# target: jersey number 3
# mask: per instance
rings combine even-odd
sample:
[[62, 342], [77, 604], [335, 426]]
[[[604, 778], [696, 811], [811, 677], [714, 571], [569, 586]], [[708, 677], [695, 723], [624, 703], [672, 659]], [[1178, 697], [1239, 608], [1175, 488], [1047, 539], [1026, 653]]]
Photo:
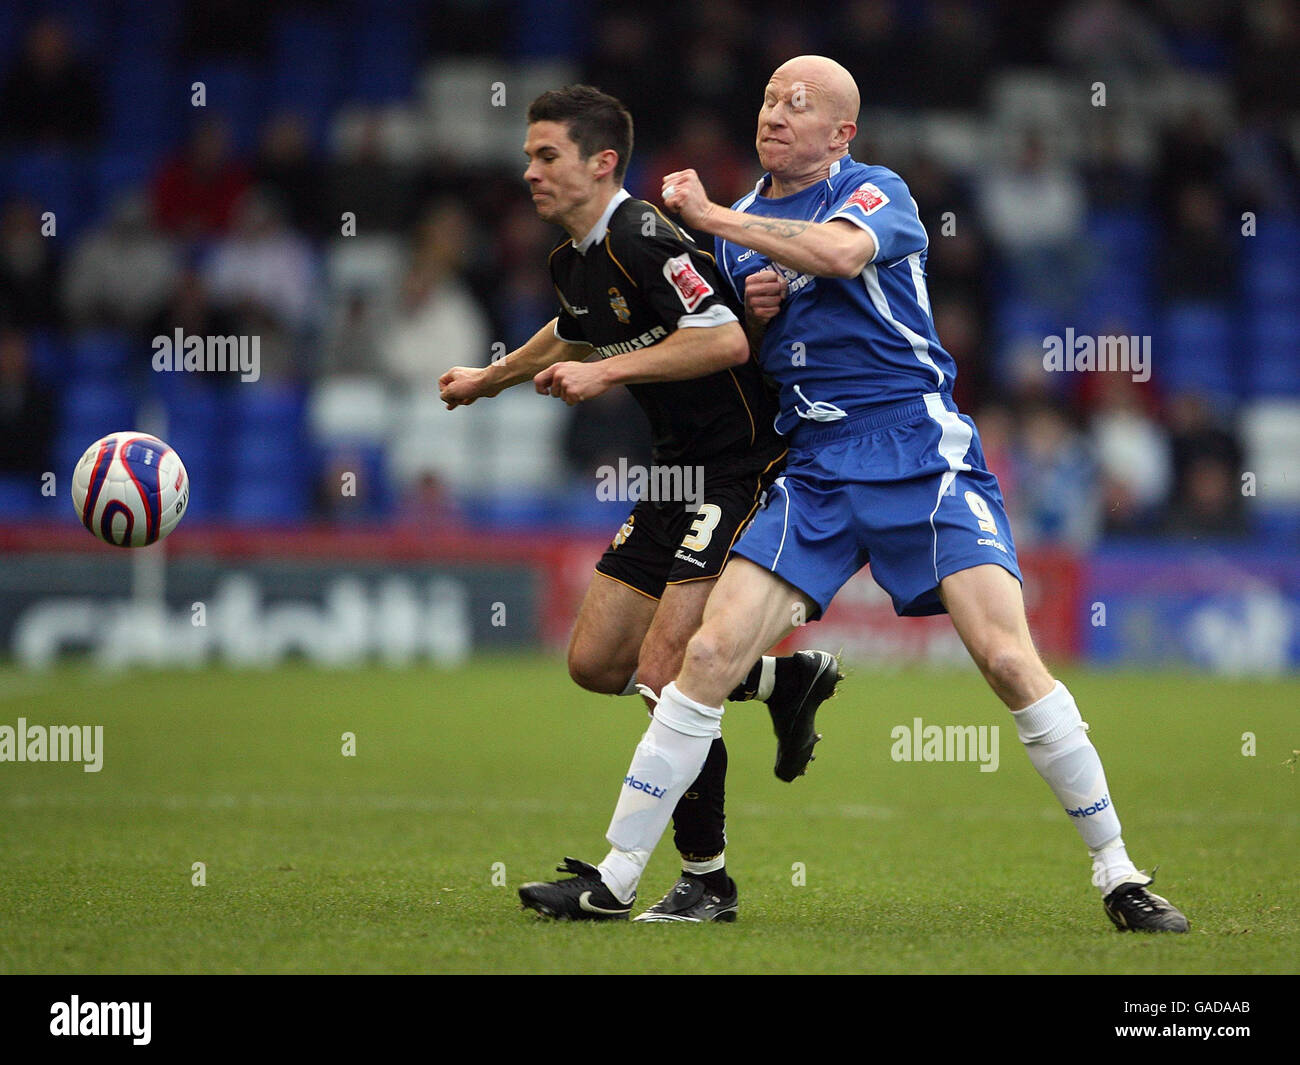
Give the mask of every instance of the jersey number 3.
[[686, 550], [696, 552], [705, 550], [710, 543], [713, 531], [719, 523], [722, 513], [720, 506], [713, 504], [703, 504], [698, 508], [697, 515], [681, 545]]

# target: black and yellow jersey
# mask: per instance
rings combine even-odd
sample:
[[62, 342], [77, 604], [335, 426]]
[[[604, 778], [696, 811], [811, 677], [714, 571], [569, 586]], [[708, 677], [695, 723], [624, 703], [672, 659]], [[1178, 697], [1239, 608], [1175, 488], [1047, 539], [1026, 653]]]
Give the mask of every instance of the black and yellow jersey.
[[[602, 359], [654, 346], [679, 328], [716, 325], [740, 319], [743, 312], [717, 269], [714, 258], [652, 205], [620, 190], [612, 199], [604, 215], [580, 245], [567, 240], [550, 254], [550, 273], [561, 303], [555, 333], [566, 341], [590, 344]], [[650, 421], [655, 463], [706, 466], [710, 475], [767, 466], [786, 446], [772, 426], [777, 407], [752, 355], [749, 361], [737, 367], [690, 380], [627, 385]]]

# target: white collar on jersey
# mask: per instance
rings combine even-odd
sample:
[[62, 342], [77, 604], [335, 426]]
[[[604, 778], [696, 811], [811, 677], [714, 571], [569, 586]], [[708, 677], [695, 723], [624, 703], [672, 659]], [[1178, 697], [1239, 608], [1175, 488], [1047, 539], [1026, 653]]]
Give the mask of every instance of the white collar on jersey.
[[584, 256], [591, 246], [603, 239], [608, 230], [610, 218], [618, 206], [624, 201], [630, 198], [630, 193], [624, 188], [620, 188], [611, 198], [602, 215], [581, 242], [572, 242], [576, 250]]
[[[831, 162], [827, 177], [827, 181], [836, 176], [844, 163], [854, 161], [849, 153]], [[772, 179], [771, 173], [767, 172], [757, 181], [753, 196], [761, 196], [765, 188], [770, 186]]]

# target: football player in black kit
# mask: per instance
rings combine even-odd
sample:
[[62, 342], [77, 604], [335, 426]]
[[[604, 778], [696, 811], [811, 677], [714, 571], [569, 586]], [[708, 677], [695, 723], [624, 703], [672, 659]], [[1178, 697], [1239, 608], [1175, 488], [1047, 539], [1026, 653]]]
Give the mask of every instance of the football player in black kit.
[[[681, 665], [685, 645], [700, 625], [706, 599], [739, 535], [782, 466], [786, 446], [771, 426], [775, 412], [740, 320], [744, 311], [710, 255], [652, 205], [632, 198], [621, 186], [632, 145], [632, 118], [618, 100], [584, 85], [540, 95], [529, 108], [525, 176], [539, 217], [562, 227], [569, 237], [550, 254], [549, 268], [562, 310], [523, 345], [488, 367], [452, 367], [439, 379], [440, 395], [450, 410], [532, 379], [537, 391], [574, 404], [626, 384], [651, 422], [654, 465], [682, 490], [675, 499], [641, 498], [599, 562], [578, 616], [568, 653], [570, 675], [587, 690], [611, 694], [643, 693], [650, 705]], [[725, 868], [724, 791], [727, 752], [720, 737], [714, 740], [705, 766], [674, 812], [675, 839], [684, 867], [677, 885], [636, 920], [697, 922], [736, 919], [737, 891]], [[766, 701], [778, 739], [775, 775], [788, 782], [804, 772], [816, 742], [815, 711], [833, 693], [841, 676], [834, 656], [818, 650], [780, 658], [763, 656], [731, 698]], [[559, 870], [573, 875], [557, 882], [524, 884], [519, 893], [524, 905], [550, 917], [593, 920], [627, 919], [636, 893], [619, 890], [620, 881], [636, 881], [641, 869], [618, 867], [629, 860], [620, 852], [597, 867], [568, 858]], [[649, 803], [656, 801], [654, 781], [623, 779]]]

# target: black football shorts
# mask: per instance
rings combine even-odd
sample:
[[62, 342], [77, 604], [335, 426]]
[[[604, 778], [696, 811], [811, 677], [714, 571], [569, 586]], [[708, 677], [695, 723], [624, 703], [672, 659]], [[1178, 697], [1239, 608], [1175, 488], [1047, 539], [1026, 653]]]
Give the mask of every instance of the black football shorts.
[[784, 463], [777, 461], [762, 472], [705, 480], [699, 503], [642, 501], [637, 503], [596, 566], [596, 571], [649, 597], [659, 599], [666, 585], [718, 577], [733, 545], [756, 512], [763, 493], [780, 472]]

